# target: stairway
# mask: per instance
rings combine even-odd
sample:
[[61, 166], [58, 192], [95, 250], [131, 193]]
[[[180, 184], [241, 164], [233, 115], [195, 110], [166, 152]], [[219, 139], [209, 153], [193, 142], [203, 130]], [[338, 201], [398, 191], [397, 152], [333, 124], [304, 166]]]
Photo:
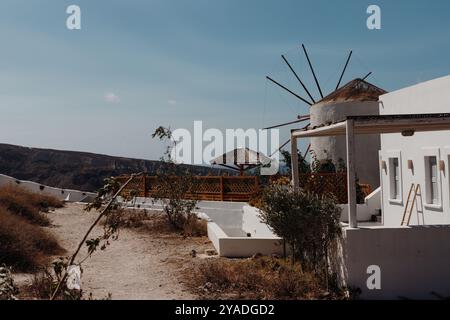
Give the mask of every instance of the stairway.
[[372, 222], [376, 222], [381, 224], [382, 222], [382, 209], [377, 209], [376, 211], [377, 213], [373, 215], [372, 216], [371, 218]]

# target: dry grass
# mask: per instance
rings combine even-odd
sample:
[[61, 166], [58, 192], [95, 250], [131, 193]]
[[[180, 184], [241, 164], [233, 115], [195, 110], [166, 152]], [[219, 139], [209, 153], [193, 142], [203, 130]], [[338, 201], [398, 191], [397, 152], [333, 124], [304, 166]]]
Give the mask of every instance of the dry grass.
[[190, 214], [192, 215], [189, 215], [185, 222], [183, 229], [183, 233], [185, 236], [194, 237], [200, 237], [207, 236], [207, 221], [203, 219], [199, 219], [195, 214]]
[[11, 213], [22, 217], [26, 219], [30, 222], [42, 226], [48, 226], [50, 223], [49, 219], [41, 212], [47, 212], [51, 208], [60, 208], [65, 204], [54, 197], [33, 193], [21, 187], [12, 185], [8, 185], [0, 188], [0, 205], [7, 209]]
[[138, 229], [139, 231], [148, 232], [154, 234], [165, 234], [182, 233], [182, 235], [189, 237], [201, 237], [207, 235], [207, 221], [198, 218], [194, 215], [190, 215], [186, 220], [183, 230], [177, 230], [169, 221], [166, 214], [159, 211], [136, 210], [128, 209], [126, 210], [120, 210], [112, 212], [108, 217], [109, 223], [115, 224], [122, 228]]
[[35, 270], [47, 262], [49, 255], [60, 254], [64, 251], [59, 245], [57, 241], [54, 237], [38, 226], [32, 224], [24, 218], [11, 213], [5, 207], [0, 207], [0, 262], [12, 267], [16, 270], [23, 271], [31, 271]]
[[11, 185], [0, 187], [0, 262], [13, 267], [17, 270], [22, 271], [31, 271], [35, 270], [47, 262], [49, 256], [62, 253], [63, 251], [54, 237], [40, 227], [50, 225], [50, 221], [45, 214], [50, 208], [57, 207], [62, 207], [64, 203], [54, 197], [33, 193], [19, 186]]
[[[22, 293], [22, 298], [31, 297], [35, 299], [49, 300], [55, 290], [60, 279], [47, 269], [44, 269], [34, 274], [32, 284], [27, 288], [25, 293]], [[56, 296], [54, 300], [82, 300], [82, 292], [75, 290], [68, 290], [66, 287], [64, 290], [60, 290]]]
[[192, 290], [203, 298], [208, 299], [272, 299], [287, 300], [332, 299], [339, 299], [343, 297], [341, 293], [330, 293], [322, 286], [320, 281], [314, 274], [302, 272], [299, 265], [293, 265], [289, 262], [279, 259], [261, 257], [259, 258], [240, 260], [218, 259], [206, 260], [199, 264], [192, 275], [185, 274], [189, 281], [189, 285]]

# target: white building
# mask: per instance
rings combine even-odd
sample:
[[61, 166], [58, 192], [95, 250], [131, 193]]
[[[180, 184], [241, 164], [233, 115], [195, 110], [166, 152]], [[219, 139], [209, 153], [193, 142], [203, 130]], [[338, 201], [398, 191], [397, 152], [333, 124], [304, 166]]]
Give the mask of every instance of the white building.
[[[293, 130], [291, 135], [293, 151], [297, 148], [297, 139], [332, 136], [345, 136], [347, 157], [348, 205], [345, 211], [348, 215], [348, 225], [343, 225], [343, 237], [337, 259], [338, 274], [345, 285], [361, 288], [362, 298], [433, 298], [437, 296], [450, 297], [450, 112], [450, 75], [383, 95], [379, 97], [380, 114], [371, 116], [347, 116], [342, 121], [306, 130]], [[355, 136], [366, 134], [381, 134], [380, 167], [380, 186], [364, 205], [356, 205], [356, 154], [360, 151], [355, 145]], [[374, 210], [382, 208], [382, 223], [361, 223], [367, 220], [367, 210]], [[299, 187], [296, 152], [292, 152], [293, 185]], [[378, 278], [376, 285], [369, 283]]]
[[[449, 177], [450, 141], [450, 131], [437, 131], [435, 132], [417, 132], [410, 136], [403, 136], [399, 133], [381, 135], [380, 165], [381, 170], [380, 177], [382, 189], [382, 208], [383, 222], [385, 226], [400, 226], [412, 184], [420, 186], [411, 216], [409, 225], [425, 225], [450, 224], [450, 181]], [[380, 115], [395, 115], [450, 113], [450, 76], [447, 76], [380, 96]], [[413, 190], [410, 200], [412, 202], [414, 194]]]

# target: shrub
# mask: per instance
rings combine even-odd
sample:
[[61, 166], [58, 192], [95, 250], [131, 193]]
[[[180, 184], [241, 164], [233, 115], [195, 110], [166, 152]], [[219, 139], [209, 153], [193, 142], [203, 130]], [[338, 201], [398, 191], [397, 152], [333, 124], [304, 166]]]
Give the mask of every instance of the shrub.
[[[40, 299], [50, 299], [59, 282], [60, 278], [56, 275], [47, 269], [43, 269], [36, 273], [33, 277], [32, 283], [29, 290], [33, 297]], [[58, 292], [54, 300], [81, 300], [82, 296], [82, 292], [75, 290], [70, 290], [66, 288]]]
[[198, 237], [207, 236], [207, 221], [203, 219], [198, 218], [196, 214], [190, 214], [188, 215], [183, 227], [183, 233], [185, 236], [192, 237]]
[[145, 210], [129, 210], [121, 208], [116, 208], [118, 209], [113, 210], [107, 215], [102, 223], [105, 225], [114, 225], [118, 228], [128, 228], [133, 229], [140, 228], [144, 226], [146, 221], [149, 220], [149, 213]]
[[295, 256], [299, 257], [304, 268], [309, 271], [317, 271], [327, 266], [328, 250], [328, 246], [339, 237], [341, 232], [340, 221], [341, 210], [334, 199], [296, 190], [289, 186], [269, 186], [264, 190], [262, 200], [263, 204], [261, 214], [262, 221], [268, 225], [274, 233], [280, 237], [284, 238], [291, 247], [295, 261]]
[[171, 152], [178, 142], [173, 139], [171, 129], [159, 126], [152, 135], [153, 138], [158, 138], [162, 141], [169, 141], [170, 145], [168, 146], [164, 155], [161, 160], [165, 162], [164, 170], [158, 170], [157, 174], [156, 189], [152, 195], [155, 201], [160, 201], [163, 206], [163, 210], [166, 214], [170, 224], [177, 229], [188, 233], [192, 228], [192, 224], [194, 220], [192, 211], [196, 208], [197, 200], [192, 200], [191, 194], [195, 193], [196, 185], [196, 180], [189, 170], [184, 169], [176, 164], [171, 157]]
[[[278, 259], [263, 257], [262, 258], [239, 260], [227, 260], [221, 259], [207, 260], [197, 266], [192, 277], [188, 280], [192, 288], [206, 298], [212, 299], [228, 297], [232, 299], [281, 299], [285, 300], [302, 299], [316, 299], [324, 297], [327, 290], [321, 286], [321, 282], [313, 273], [303, 272], [299, 264], [291, 264], [290, 262]], [[339, 291], [330, 294], [330, 298], [342, 297]]]
[[157, 176], [156, 188], [153, 194], [154, 201], [161, 201], [163, 208], [163, 210], [167, 216], [170, 223], [178, 230], [184, 230], [185, 226], [189, 221], [192, 212], [196, 207], [197, 201], [187, 199], [189, 194], [194, 190], [194, 178], [186, 172], [176, 172], [178, 168], [175, 164], [168, 164], [172, 169], [169, 174], [159, 172]]
[[11, 269], [3, 265], [4, 266], [0, 266], [0, 301], [3, 300], [14, 300], [16, 299], [15, 295], [19, 292], [15, 284], [11, 273]]
[[49, 208], [54, 207], [63, 207], [63, 202], [55, 198], [50, 196], [33, 193], [19, 186], [8, 185], [0, 188], [0, 205], [6, 208], [10, 212], [16, 215], [18, 215], [28, 220], [32, 223], [42, 226], [48, 226], [50, 223], [49, 219], [40, 211], [48, 211]]
[[49, 255], [58, 254], [64, 252], [54, 237], [38, 226], [32, 224], [22, 217], [9, 213], [4, 207], [0, 207], [0, 262], [13, 267], [18, 270], [23, 271], [33, 271], [46, 261]]
[[[115, 209], [109, 214], [103, 222], [104, 225], [113, 225], [118, 228], [123, 228], [140, 229], [154, 233], [173, 233], [181, 230], [175, 228], [168, 220], [167, 215], [161, 212], [154, 211], [150, 212], [143, 210], [137, 210]], [[183, 225], [182, 233], [186, 236], [196, 237], [207, 236], [207, 221], [200, 219], [194, 214], [190, 214]]]

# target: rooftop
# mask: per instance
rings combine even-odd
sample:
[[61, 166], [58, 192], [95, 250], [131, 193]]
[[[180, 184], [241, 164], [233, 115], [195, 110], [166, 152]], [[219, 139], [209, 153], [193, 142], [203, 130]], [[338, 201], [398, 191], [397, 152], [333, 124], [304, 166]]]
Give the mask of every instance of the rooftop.
[[358, 78], [351, 81], [335, 91], [331, 93], [316, 103], [316, 105], [323, 104], [337, 103], [341, 102], [360, 101], [378, 101], [380, 95], [386, 94], [388, 92], [364, 80]]
[[309, 127], [305, 129], [295, 129], [291, 131], [293, 136], [300, 137], [310, 137], [327, 136], [346, 135], [346, 122], [351, 119], [354, 123], [354, 134], [370, 134], [393, 133], [400, 133], [409, 132], [413, 134], [416, 132], [431, 131], [450, 130], [450, 113], [434, 113], [432, 114], [404, 114], [382, 115], [354, 116], [347, 116], [345, 120], [339, 122], [326, 124], [321, 126]]
[[221, 165], [225, 164], [236, 165], [264, 165], [270, 163], [271, 160], [263, 154], [259, 152], [254, 151], [248, 148], [239, 148], [228, 152], [210, 161], [211, 165]]

